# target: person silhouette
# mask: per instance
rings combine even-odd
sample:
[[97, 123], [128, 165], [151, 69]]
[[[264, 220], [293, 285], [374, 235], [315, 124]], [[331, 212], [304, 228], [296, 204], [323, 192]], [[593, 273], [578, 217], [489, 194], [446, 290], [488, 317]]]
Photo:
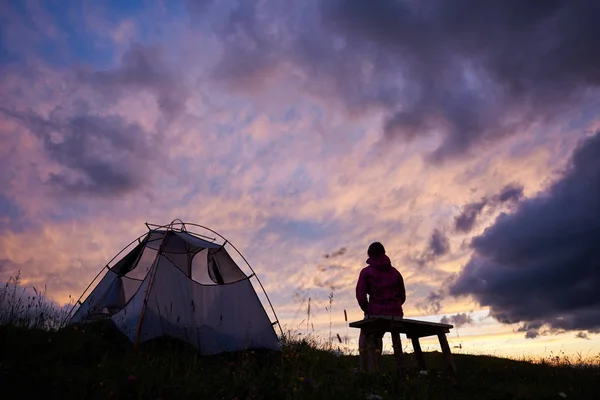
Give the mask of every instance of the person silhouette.
[[[384, 246], [379, 242], [372, 242], [367, 250], [368, 258], [366, 262], [368, 266], [361, 270], [356, 287], [356, 299], [366, 318], [378, 316], [388, 316], [403, 317], [403, 305], [406, 300], [406, 294], [404, 280], [400, 272], [392, 266], [391, 261], [387, 255]], [[360, 370], [372, 372], [379, 369], [379, 361], [383, 345], [382, 340], [385, 332], [365, 332], [361, 329], [359, 340], [359, 354]]]

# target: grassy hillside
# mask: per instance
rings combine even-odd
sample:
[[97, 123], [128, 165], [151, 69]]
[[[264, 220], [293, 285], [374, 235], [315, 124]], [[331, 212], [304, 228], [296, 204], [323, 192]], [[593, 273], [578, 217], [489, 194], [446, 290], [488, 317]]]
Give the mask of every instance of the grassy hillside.
[[428, 376], [420, 376], [411, 355], [406, 356], [410, 368], [408, 382], [395, 382], [391, 356], [384, 356], [384, 373], [375, 377], [362, 376], [352, 371], [359, 364], [356, 356], [338, 356], [303, 342], [290, 343], [280, 352], [251, 351], [218, 356], [200, 357], [192, 348], [178, 342], [168, 340], [145, 344], [137, 353], [123, 336], [107, 325], [70, 327], [57, 332], [12, 326], [0, 326], [0, 386], [3, 399], [24, 398], [124, 399], [129, 398], [162, 399], [367, 399], [371, 395], [377, 395], [384, 399], [562, 399], [597, 399], [600, 386], [600, 367], [574, 368], [564, 362], [557, 365], [521, 362], [491, 357], [457, 355], [455, 360], [461, 377], [461, 386], [455, 389], [447, 378], [439, 353], [426, 353], [430, 370]]

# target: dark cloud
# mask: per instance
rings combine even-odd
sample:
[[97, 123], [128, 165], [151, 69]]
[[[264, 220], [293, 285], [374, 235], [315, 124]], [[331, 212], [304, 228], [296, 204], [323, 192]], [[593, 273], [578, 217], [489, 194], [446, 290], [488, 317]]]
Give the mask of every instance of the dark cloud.
[[467, 233], [471, 231], [475, 225], [476, 220], [483, 210], [488, 203], [487, 199], [482, 199], [481, 201], [467, 204], [463, 207], [463, 209], [459, 215], [455, 217], [455, 230], [459, 232]]
[[459, 314], [452, 315], [448, 317], [449, 316], [444, 316], [440, 319], [440, 323], [447, 324], [451, 324], [455, 326], [456, 327], [460, 327], [468, 324], [472, 324], [474, 322], [470, 314], [464, 313], [457, 313]]
[[155, 95], [158, 106], [164, 116], [169, 120], [176, 117], [185, 111], [186, 102], [190, 94], [174, 71], [169, 68], [166, 62], [164, 51], [160, 46], [147, 46], [140, 44], [133, 44], [122, 57], [120, 65], [115, 68], [102, 71], [79, 71], [77, 75], [81, 83], [88, 84], [107, 99], [111, 101], [133, 91], [147, 91]]
[[428, 314], [438, 314], [442, 308], [441, 302], [445, 299], [445, 294], [441, 291], [431, 291], [427, 297], [422, 301], [417, 303], [416, 306], [418, 309]]
[[335, 251], [330, 254], [326, 254], [325, 253], [324, 258], [330, 258], [337, 257], [341, 256], [345, 254], [347, 250], [346, 247], [341, 247], [341, 248]]
[[524, 323], [525, 331], [533, 331], [545, 326], [554, 331], [576, 330], [600, 333], [600, 247], [598, 243], [600, 236], [600, 131], [578, 144], [563, 175], [545, 191], [532, 198], [521, 201], [511, 214], [501, 214], [491, 226], [472, 240], [474, 254], [449, 288], [452, 295], [471, 295], [483, 306], [490, 307], [492, 316], [503, 323]]
[[436, 228], [432, 233], [430, 237], [426, 248], [415, 260], [418, 265], [422, 267], [442, 256], [448, 254], [450, 250], [450, 244], [449, 239], [445, 233], [440, 230]]
[[432, 234], [429, 243], [429, 248], [434, 256], [441, 256], [446, 254], [450, 251], [450, 246], [448, 237], [442, 232], [438, 229], [435, 229]]
[[540, 321], [531, 321], [533, 322], [522, 323], [516, 330], [516, 332], [520, 332], [525, 333], [525, 339], [533, 339], [545, 333], [540, 331], [544, 324]]
[[516, 201], [520, 200], [523, 195], [523, 186], [519, 185], [513, 183], [506, 186], [496, 197], [496, 202], [500, 203], [504, 203], [510, 201]]
[[103, 196], [119, 195], [133, 190], [140, 186], [145, 179], [140, 168], [141, 162], [148, 154], [149, 135], [139, 125], [126, 122], [122, 117], [115, 115], [97, 115], [90, 113], [85, 103], [81, 102], [75, 105], [73, 110], [57, 107], [45, 118], [33, 112], [19, 112], [0, 108], [0, 112], [20, 122], [41, 141], [46, 154], [51, 160], [63, 167], [63, 171], [50, 173], [49, 184], [71, 195], [78, 194], [89, 194]]
[[589, 336], [586, 332], [578, 332], [575, 336], [575, 337], [580, 339], [591, 340]]
[[469, 153], [476, 144], [490, 143], [523, 130], [536, 122], [545, 121], [583, 101], [581, 92], [600, 83], [600, 54], [596, 50], [600, 45], [600, 4], [593, 0], [577, 2], [562, 1], [532, 2], [515, 1], [437, 0], [426, 2], [383, 0], [372, 2], [361, 0], [316, 0], [283, 7], [273, 2], [240, 2], [238, 7], [230, 11], [225, 23], [215, 28], [225, 43], [222, 61], [215, 70], [216, 77], [232, 87], [261, 88], [278, 69], [300, 70], [307, 78], [303, 88], [343, 103], [349, 111], [358, 113], [373, 110], [385, 113], [382, 128], [387, 139], [402, 138], [408, 140], [432, 132], [443, 134], [442, 143], [428, 158], [435, 162]]
[[466, 233], [470, 232], [474, 227], [478, 218], [486, 207], [490, 212], [500, 205], [509, 202], [515, 202], [522, 198], [523, 194], [523, 186], [513, 183], [511, 183], [503, 188], [500, 193], [490, 197], [484, 197], [479, 201], [467, 204], [463, 208], [460, 214], [455, 217], [455, 230], [459, 232]]
[[530, 331], [526, 331], [525, 336], [526, 339], [533, 339], [538, 337], [539, 335], [539, 331], [537, 330], [528, 330]]
[[409, 139], [415, 135], [414, 131], [427, 132], [429, 124], [446, 132], [444, 142], [431, 157], [438, 159], [464, 153], [476, 143], [512, 134], [517, 126], [526, 126], [534, 120], [548, 117], [557, 106], [570, 103], [579, 89], [600, 84], [600, 57], [594, 49], [600, 45], [600, 28], [596, 22], [600, 14], [600, 6], [591, 0], [578, 3], [563, 1], [535, 2], [507, 1], [480, 2], [476, 0], [419, 2], [387, 0], [372, 2], [355, 0], [324, 1], [332, 23], [355, 44], [365, 42], [371, 45], [373, 56], [385, 52], [395, 55], [398, 63], [395, 71], [413, 86], [410, 99], [402, 98], [388, 105], [387, 136], [403, 136]]
[[23, 210], [14, 202], [0, 192], [0, 228], [6, 228], [15, 223], [19, 218], [23, 216]]

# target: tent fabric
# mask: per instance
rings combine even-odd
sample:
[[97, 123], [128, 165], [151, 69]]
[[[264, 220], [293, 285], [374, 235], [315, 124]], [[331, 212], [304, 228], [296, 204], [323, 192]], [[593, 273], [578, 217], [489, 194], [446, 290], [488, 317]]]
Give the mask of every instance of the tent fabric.
[[[279, 342], [272, 324], [255, 291], [248, 276], [243, 272], [222, 245], [205, 240], [184, 231], [166, 230], [154, 230], [149, 232], [141, 242], [110, 269], [72, 317], [70, 323], [83, 322], [103, 317], [112, 319], [116, 326], [133, 341], [141, 342], [163, 336], [167, 336], [183, 340], [200, 349], [203, 354], [210, 354], [254, 348], [279, 349]], [[147, 298], [146, 307], [143, 301]]]
[[213, 249], [209, 250], [209, 262], [212, 261], [214, 265], [209, 270], [209, 272], [217, 272], [220, 276], [224, 284], [225, 283], [231, 283], [246, 278], [246, 275], [239, 268], [235, 262], [224, 248], [220, 248], [216, 250]]
[[103, 278], [93, 290], [88, 297], [85, 302], [83, 302], [71, 319], [69, 323], [75, 323], [82, 322], [86, 318], [91, 318], [100, 313], [104, 307], [102, 303], [102, 300], [110, 289], [114, 281], [119, 276], [110, 269]]
[[[203, 354], [214, 354], [227, 351], [234, 351], [250, 348], [261, 348], [278, 349], [278, 340], [266, 314], [249, 280], [247, 279], [224, 285], [201, 285], [189, 279], [167, 260], [161, 259], [157, 267], [155, 280], [150, 290], [139, 339], [143, 341], [162, 336], [168, 336], [183, 340], [199, 348]], [[119, 328], [133, 340], [136, 336], [140, 313], [145, 293], [140, 290], [132, 301], [120, 312], [112, 317]]]

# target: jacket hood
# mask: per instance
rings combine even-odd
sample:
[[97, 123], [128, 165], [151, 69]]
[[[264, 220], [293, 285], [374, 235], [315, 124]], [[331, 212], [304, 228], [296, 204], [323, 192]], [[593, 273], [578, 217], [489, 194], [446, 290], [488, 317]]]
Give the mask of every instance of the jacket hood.
[[383, 255], [376, 258], [371, 257], [367, 259], [366, 263], [370, 266], [381, 269], [391, 267], [391, 261], [387, 255]]

